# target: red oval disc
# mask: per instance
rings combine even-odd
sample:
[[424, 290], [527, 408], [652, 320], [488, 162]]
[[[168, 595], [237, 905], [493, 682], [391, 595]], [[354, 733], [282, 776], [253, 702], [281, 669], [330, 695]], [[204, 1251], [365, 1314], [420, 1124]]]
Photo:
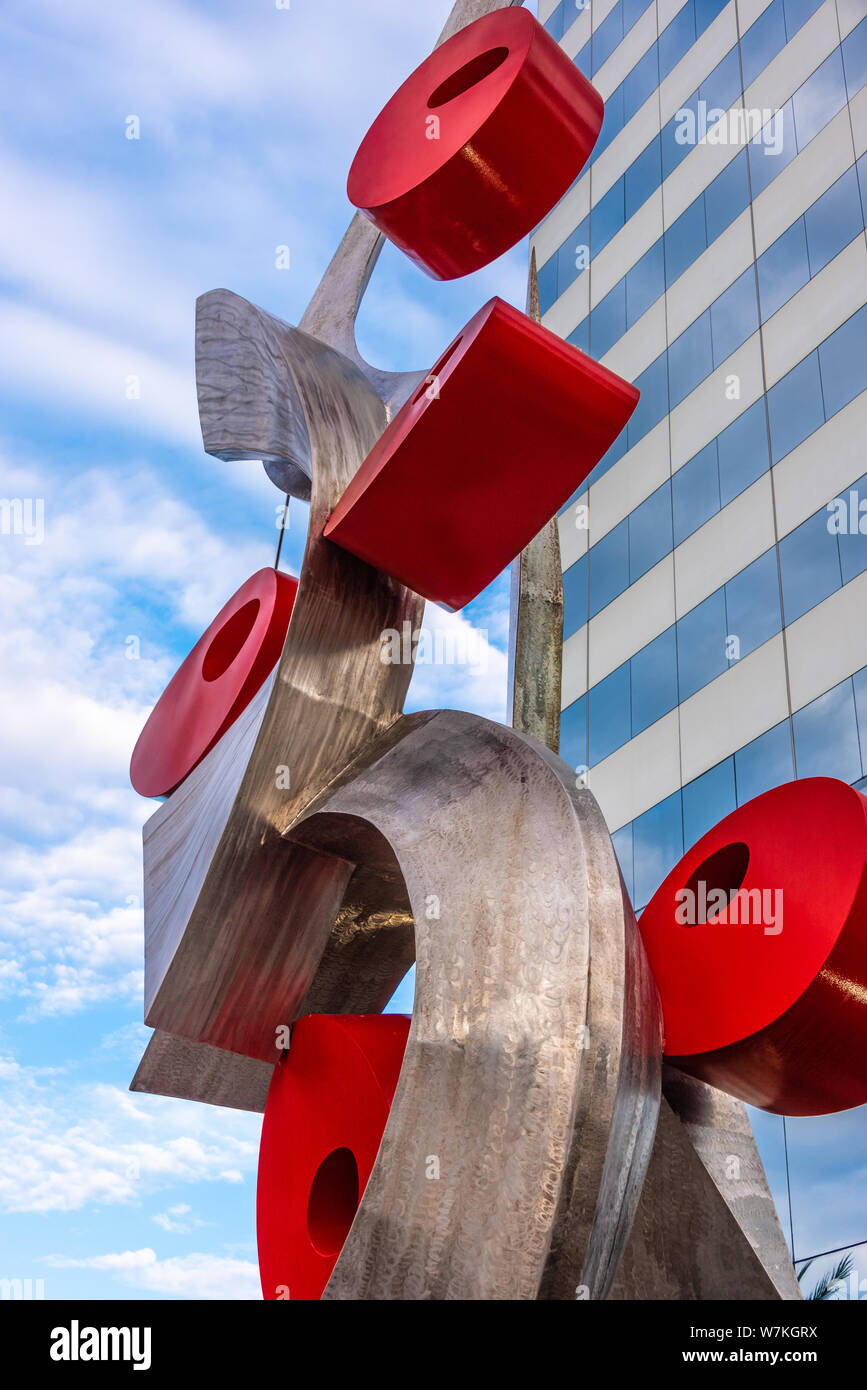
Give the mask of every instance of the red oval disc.
[[867, 799], [852, 787], [833, 778], [802, 779], [768, 791], [727, 816], [695, 844], [666, 878], [641, 916], [639, 926], [663, 1005], [666, 1056], [678, 1067], [763, 1108], [786, 1114], [819, 1114], [867, 1102]]
[[251, 701], [277, 663], [283, 647], [298, 585], [297, 579], [266, 567], [249, 578], [226, 604], [176, 672], [151, 713], [139, 737], [131, 759], [130, 776], [133, 787], [143, 796], [165, 796], [173, 792], [214, 746]]
[[294, 1026], [289, 1054], [275, 1067], [268, 1094], [261, 1135], [257, 1187], [257, 1237], [263, 1297], [268, 1300], [319, 1300], [337, 1260], [376, 1159], [402, 1063], [410, 1021], [405, 1014], [374, 1015], [308, 1015]]
[[497, 10], [458, 31], [423, 62], [392, 97], [364, 137], [349, 171], [347, 197], [382, 231], [435, 279], [452, 279], [477, 270], [508, 250], [537, 225], [576, 179], [600, 133], [603, 99], [529, 11], [514, 7]]

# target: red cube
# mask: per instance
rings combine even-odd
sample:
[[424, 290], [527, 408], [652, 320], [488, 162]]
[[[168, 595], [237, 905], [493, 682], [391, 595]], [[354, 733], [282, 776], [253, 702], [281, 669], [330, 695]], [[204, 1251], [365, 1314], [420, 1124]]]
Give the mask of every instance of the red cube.
[[571, 496], [620, 433], [638, 402], [639, 390], [503, 301], [495, 297], [468, 323], [374, 446], [327, 522], [325, 536], [430, 599], [452, 610], [462, 608], [499, 574]]

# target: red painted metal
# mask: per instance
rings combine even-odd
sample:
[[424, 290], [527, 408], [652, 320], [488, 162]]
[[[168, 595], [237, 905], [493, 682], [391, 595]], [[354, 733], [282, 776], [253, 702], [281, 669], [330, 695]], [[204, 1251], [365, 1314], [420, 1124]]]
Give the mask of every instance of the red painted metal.
[[297, 579], [268, 567], [251, 576], [227, 603], [181, 665], [153, 709], [132, 753], [130, 776], [134, 789], [144, 796], [169, 795], [201, 761], [243, 711], [265, 681], [280, 657], [298, 585]]
[[663, 1004], [666, 1058], [679, 1068], [774, 1114], [811, 1115], [835, 1112], [867, 1101], [867, 799], [847, 784], [828, 778], [808, 778], [775, 788], [734, 811], [695, 844], [665, 880], [642, 915], [639, 925]]
[[334, 1267], [375, 1161], [402, 1063], [410, 1021], [404, 1014], [374, 1015], [309, 1015], [294, 1026], [289, 1054], [275, 1068], [268, 1095], [261, 1136], [257, 1187], [257, 1229], [260, 1272], [264, 1299], [319, 1300]]
[[457, 278], [485, 266], [530, 233], [573, 183], [589, 156], [601, 128], [604, 104], [598, 93], [535, 18], [524, 8], [499, 9], [462, 29], [425, 60], [392, 97], [363, 139], [350, 169], [347, 190], [350, 201], [430, 275], [443, 280]]
[[325, 536], [425, 596], [451, 609], [459, 609], [490, 584], [573, 493], [621, 431], [640, 398], [636, 388], [497, 297], [476, 314], [381, 436], [327, 521]]

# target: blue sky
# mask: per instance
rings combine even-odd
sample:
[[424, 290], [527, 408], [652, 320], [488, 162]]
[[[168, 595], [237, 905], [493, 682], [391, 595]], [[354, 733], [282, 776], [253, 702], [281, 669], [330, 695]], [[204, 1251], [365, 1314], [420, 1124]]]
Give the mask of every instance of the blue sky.
[[[295, 0], [284, 10], [272, 1], [106, 5], [103, 0], [6, 0], [0, 19], [7, 80], [0, 87], [0, 182], [6, 214], [0, 224], [0, 472], [2, 497], [44, 500], [45, 541], [0, 535], [0, 701], [0, 1232], [0, 1277], [44, 1279], [46, 1297], [258, 1297], [254, 1198], [259, 1117], [127, 1092], [146, 1037], [142, 1013], [141, 825], [153, 808], [128, 787], [128, 758], [148, 711], [184, 655], [239, 583], [274, 557], [276, 492], [258, 463], [220, 464], [202, 451], [196, 408], [193, 335], [195, 296], [224, 285], [293, 323], [299, 319], [349, 219], [344, 180], [357, 143], [384, 101], [433, 44], [451, 0]], [[480, 305], [494, 293], [524, 305], [525, 248], [463, 282], [437, 286], [387, 247], [362, 308], [358, 340], [368, 359], [392, 368], [427, 367]], [[867, 1228], [861, 1113], [835, 1122], [842, 1139], [830, 1165], [820, 1120], [801, 1127], [796, 1152], [806, 1195], [796, 1215], [799, 1248], [822, 1249]], [[503, 576], [460, 616], [429, 610], [428, 623], [471, 624], [487, 632], [485, 671], [423, 666], [414, 677], [410, 707], [450, 705], [504, 717], [508, 583]], [[297, 573], [304, 542], [305, 508], [294, 502], [282, 560]], [[759, 1131], [774, 1183], [779, 1186], [779, 1121], [761, 1117]], [[279, 246], [290, 247], [290, 269], [276, 268]], [[140, 122], [140, 139], [125, 136], [130, 115]]]

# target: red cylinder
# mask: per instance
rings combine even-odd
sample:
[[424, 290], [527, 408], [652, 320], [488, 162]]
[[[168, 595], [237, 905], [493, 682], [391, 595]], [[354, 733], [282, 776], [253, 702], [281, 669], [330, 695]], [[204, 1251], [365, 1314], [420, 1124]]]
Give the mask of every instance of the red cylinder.
[[257, 693], [280, 657], [298, 585], [297, 579], [268, 567], [251, 576], [226, 604], [196, 644], [165, 689], [142, 730], [131, 758], [130, 776], [133, 787], [143, 796], [165, 796], [174, 791], [226, 732]]
[[348, 1233], [378, 1151], [402, 1063], [410, 1020], [405, 1014], [374, 1015], [309, 1015], [294, 1025], [289, 1053], [275, 1068], [268, 1095], [261, 1136], [257, 1188], [257, 1232], [262, 1289], [265, 1300], [319, 1300]]
[[351, 202], [433, 278], [449, 280], [480, 269], [512, 247], [541, 221], [575, 180], [589, 156], [601, 128], [604, 106], [599, 94], [535, 18], [524, 8], [499, 9], [462, 29], [432, 53], [396, 92], [365, 135], [350, 169], [346, 191]]
[[643, 912], [639, 925], [663, 1005], [666, 1057], [678, 1068], [761, 1108], [789, 1115], [817, 1115], [867, 1103], [867, 799], [847, 784], [828, 778], [808, 778], [776, 788], [739, 807], [697, 842], [666, 879]]

